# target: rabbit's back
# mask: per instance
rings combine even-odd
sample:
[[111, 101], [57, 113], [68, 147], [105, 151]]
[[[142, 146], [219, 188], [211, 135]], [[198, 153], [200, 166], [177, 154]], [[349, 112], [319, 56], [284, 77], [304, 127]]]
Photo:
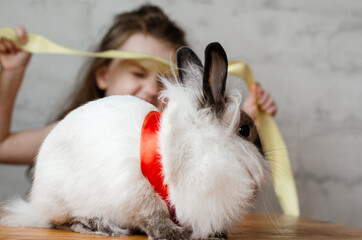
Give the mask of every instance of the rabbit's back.
[[139, 143], [141, 128], [144, 118], [149, 111], [157, 110], [153, 105], [131, 96], [113, 96], [91, 102], [73, 111], [55, 127], [43, 143], [36, 161], [34, 184], [31, 193], [31, 204], [39, 204], [49, 215], [49, 219], [69, 214], [77, 216], [92, 217], [96, 216], [100, 217], [106, 216], [112, 220], [112, 216], [118, 219], [127, 219], [127, 215], [132, 209], [129, 199], [139, 199], [147, 184], [140, 170], [139, 153]]

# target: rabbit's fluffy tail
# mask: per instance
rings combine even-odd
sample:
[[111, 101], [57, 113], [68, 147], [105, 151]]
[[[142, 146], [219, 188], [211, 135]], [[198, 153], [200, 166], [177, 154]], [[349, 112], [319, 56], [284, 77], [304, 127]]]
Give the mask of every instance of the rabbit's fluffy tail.
[[44, 228], [49, 227], [49, 222], [42, 213], [35, 208], [31, 203], [25, 201], [20, 198], [17, 198], [0, 206], [0, 225], [12, 226], [21, 227], [37, 227]]

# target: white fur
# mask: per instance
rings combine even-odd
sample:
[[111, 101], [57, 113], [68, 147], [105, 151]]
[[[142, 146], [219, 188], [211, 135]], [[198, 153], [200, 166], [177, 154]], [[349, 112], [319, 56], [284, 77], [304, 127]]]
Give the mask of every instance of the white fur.
[[[18, 200], [7, 205], [4, 209], [6, 215], [0, 220], [0, 224], [35, 227], [49, 227], [51, 222], [75, 216], [80, 217], [97, 217], [106, 219], [122, 227], [131, 227], [137, 225], [137, 214], [151, 214], [154, 208], [154, 201], [150, 201], [149, 196], [158, 197], [140, 171], [139, 145], [141, 129], [144, 118], [148, 112], [157, 109], [152, 105], [132, 96], [114, 96], [91, 102], [73, 111], [53, 129], [42, 145], [36, 161], [35, 176], [28, 202]], [[184, 87], [177, 83], [167, 83], [162, 97], [167, 98], [168, 104], [161, 120], [160, 144], [165, 180], [169, 187], [171, 203], [175, 206], [177, 217], [182, 225], [193, 227], [193, 238], [206, 238], [209, 234], [223, 231], [229, 229], [233, 222], [245, 212], [254, 197], [254, 189], [260, 185], [263, 174], [262, 157], [253, 144], [237, 136], [235, 130], [241, 107], [241, 97], [238, 83], [230, 78], [225, 94], [228, 98], [227, 108], [221, 122], [208, 109], [197, 106], [202, 94], [199, 90]]]
[[19, 227], [25, 227], [29, 226], [36, 227], [44, 227], [42, 228], [50, 227], [48, 219], [44, 217], [42, 213], [42, 209], [39, 209], [30, 202], [27, 202], [19, 198], [16, 198], [4, 204], [4, 205], [1, 221], [2, 224]]
[[[193, 232], [192, 238], [207, 238], [210, 233], [221, 232], [229, 229], [234, 221], [238, 219], [245, 213], [254, 197], [254, 188], [261, 184], [263, 175], [262, 157], [254, 145], [236, 135], [237, 130], [236, 119], [239, 120], [241, 105], [240, 80], [229, 78], [225, 96], [229, 99], [222, 123], [212, 114], [211, 109], [201, 109], [197, 107], [200, 97], [203, 93], [166, 83], [168, 89], [163, 93], [163, 97], [168, 99], [168, 105], [162, 119], [160, 136], [162, 160], [164, 168], [165, 182], [169, 185], [170, 199], [176, 209], [177, 217], [181, 224], [192, 226]], [[248, 172], [252, 173], [252, 179]]]
[[[73, 216], [86, 217], [104, 217], [121, 225], [127, 225], [143, 203], [139, 201], [149, 190], [149, 184], [140, 171], [139, 162], [139, 139], [141, 127], [145, 116], [149, 111], [158, 110], [152, 105], [132, 96], [114, 96], [91, 102], [70, 113], [65, 119], [61, 121], [47, 137], [42, 145], [36, 161], [35, 176], [29, 200], [32, 207], [42, 211], [42, 216], [49, 221]], [[32, 223], [13, 211], [18, 203], [12, 203], [13, 207], [4, 209], [14, 217], [19, 216], [15, 221], [9, 222], [7, 217], [1, 219], [1, 224], [11, 225], [16, 221], [18, 226], [38, 226], [36, 218]], [[48, 223], [39, 226], [48, 227]]]

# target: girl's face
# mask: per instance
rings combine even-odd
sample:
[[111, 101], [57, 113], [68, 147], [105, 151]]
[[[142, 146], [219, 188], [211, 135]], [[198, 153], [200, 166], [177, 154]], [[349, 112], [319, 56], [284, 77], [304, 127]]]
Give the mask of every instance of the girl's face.
[[[96, 74], [97, 84], [100, 89], [105, 90], [105, 96], [116, 95], [133, 95], [153, 104], [158, 107], [161, 107], [157, 99], [157, 94], [161, 88], [161, 84], [158, 80], [157, 74], [146, 69], [131, 60], [114, 59], [108, 66], [105, 66], [97, 70]], [[135, 33], [129, 37], [125, 43], [118, 49], [122, 51], [139, 52], [156, 56], [167, 60], [170, 59], [171, 54], [174, 50], [170, 45], [152, 36], [141, 33]]]

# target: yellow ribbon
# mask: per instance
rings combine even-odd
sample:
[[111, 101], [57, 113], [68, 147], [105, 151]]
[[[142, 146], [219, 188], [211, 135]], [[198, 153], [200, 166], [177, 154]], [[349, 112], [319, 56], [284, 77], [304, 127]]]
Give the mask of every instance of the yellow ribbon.
[[[258, 109], [256, 115], [256, 121], [258, 122], [260, 138], [264, 149], [273, 153], [267, 156], [271, 165], [272, 174], [274, 181], [274, 189], [279, 199], [280, 204], [285, 214], [295, 216], [299, 216], [299, 204], [294, 180], [285, 143], [273, 118], [264, 112]], [[127, 52], [115, 50], [111, 50], [102, 52], [87, 52], [79, 51], [64, 47], [42, 36], [34, 34], [27, 34], [27, 44], [21, 44], [16, 36], [14, 29], [9, 27], [0, 28], [0, 36], [8, 39], [14, 43], [17, 47], [25, 51], [33, 53], [41, 53], [64, 54], [77, 55], [90, 57], [131, 59], [137, 62], [142, 66], [152, 71], [160, 73], [170, 73], [177, 68], [175, 64], [160, 58], [146, 54], [133, 52]], [[229, 63], [228, 72], [237, 76], [246, 81], [249, 88], [254, 84], [253, 74], [248, 65], [242, 62], [235, 61]]]
[[[288, 215], [299, 216], [299, 205], [298, 198], [293, 175], [291, 168], [288, 154], [285, 143], [279, 130], [272, 116], [257, 108], [256, 119], [258, 126], [258, 131], [263, 148], [268, 153], [267, 157], [270, 162], [274, 184], [274, 189], [284, 213]], [[233, 61], [235, 62], [229, 62], [228, 72], [242, 78], [246, 83], [250, 89], [253, 84], [255, 84], [253, 74], [248, 65], [242, 62]]]
[[[21, 44], [17, 37], [15, 32], [13, 28], [5, 27], [0, 29], [0, 36], [8, 39], [14, 43], [18, 48], [31, 53], [37, 53], [60, 54], [75, 55], [91, 57], [104, 58], [112, 58], [131, 59], [137, 62], [142, 66], [152, 71], [162, 73], [170, 73], [170, 65], [171, 61], [167, 61], [164, 59], [146, 54], [142, 53], [133, 52], [129, 52], [114, 50], [110, 50], [102, 52], [85, 52], [72, 49], [62, 46], [40, 35], [34, 34], [27, 34], [27, 40], [26, 44]], [[176, 65], [173, 65], [174, 69], [177, 69]]]

